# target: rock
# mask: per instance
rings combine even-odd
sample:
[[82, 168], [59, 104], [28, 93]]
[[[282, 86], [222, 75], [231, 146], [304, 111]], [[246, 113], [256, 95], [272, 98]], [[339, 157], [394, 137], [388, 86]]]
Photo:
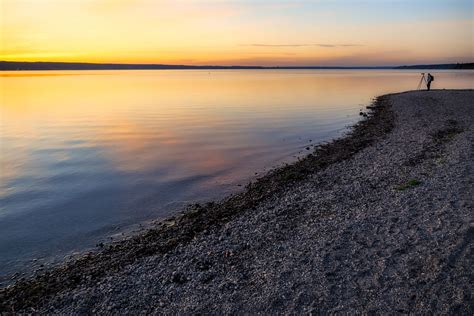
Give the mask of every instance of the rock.
[[172, 282], [180, 284], [184, 284], [187, 280], [186, 276], [184, 274], [174, 271], [171, 277]]

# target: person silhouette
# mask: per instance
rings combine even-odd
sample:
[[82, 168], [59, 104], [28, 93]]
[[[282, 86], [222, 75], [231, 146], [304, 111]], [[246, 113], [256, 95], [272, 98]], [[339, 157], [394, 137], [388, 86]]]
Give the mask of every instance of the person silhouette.
[[427, 90], [428, 91], [430, 91], [431, 86], [431, 82], [434, 81], [434, 77], [429, 73], [428, 73], [426, 78]]

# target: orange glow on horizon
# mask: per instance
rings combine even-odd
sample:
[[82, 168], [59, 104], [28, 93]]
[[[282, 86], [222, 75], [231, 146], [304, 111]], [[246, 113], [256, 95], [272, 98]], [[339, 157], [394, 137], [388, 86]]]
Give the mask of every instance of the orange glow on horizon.
[[[39, 1], [17, 0], [0, 0], [1, 8], [0, 60], [15, 61], [43, 61], [180, 64], [203, 65], [379, 65], [433, 62], [467, 62], [473, 59], [472, 31], [474, 27], [472, 18], [415, 19], [410, 20], [374, 17], [364, 20], [357, 16], [357, 6], [341, 5], [341, 12], [317, 7], [318, 2], [324, 3], [329, 1], [301, 2], [269, 1], [264, 3], [256, 1], [215, 1], [179, 0], [175, 1], [153, 0], [45, 0]], [[391, 8], [381, 7], [389, 17]]]

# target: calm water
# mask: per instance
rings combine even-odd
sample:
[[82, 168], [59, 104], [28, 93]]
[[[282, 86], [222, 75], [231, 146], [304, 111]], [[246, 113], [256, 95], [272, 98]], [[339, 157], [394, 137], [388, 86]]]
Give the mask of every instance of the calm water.
[[[414, 71], [330, 71], [296, 70], [188, 71], [114, 71], [0, 72], [1, 105], [0, 166], [0, 275], [5, 275], [31, 266], [34, 258], [42, 262], [57, 256], [94, 246], [97, 242], [147, 220], [165, 217], [189, 202], [213, 199], [238, 189], [260, 173], [303, 154], [307, 145], [329, 140], [344, 133], [347, 127], [359, 119], [358, 110], [369, 103], [373, 97], [384, 93], [416, 89], [420, 74]], [[435, 71], [434, 88], [473, 88], [474, 72]]]

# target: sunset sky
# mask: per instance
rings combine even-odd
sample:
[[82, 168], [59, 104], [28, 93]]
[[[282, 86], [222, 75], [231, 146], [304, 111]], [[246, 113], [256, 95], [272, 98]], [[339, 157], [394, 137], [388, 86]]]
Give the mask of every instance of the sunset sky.
[[0, 0], [0, 60], [17, 61], [42, 61], [154, 63], [203, 65], [319, 65], [324, 66], [387, 65], [430, 63], [472, 62], [474, 58], [474, 0], [308, 0], [304, 1], [276, 0], [45, 0]]

